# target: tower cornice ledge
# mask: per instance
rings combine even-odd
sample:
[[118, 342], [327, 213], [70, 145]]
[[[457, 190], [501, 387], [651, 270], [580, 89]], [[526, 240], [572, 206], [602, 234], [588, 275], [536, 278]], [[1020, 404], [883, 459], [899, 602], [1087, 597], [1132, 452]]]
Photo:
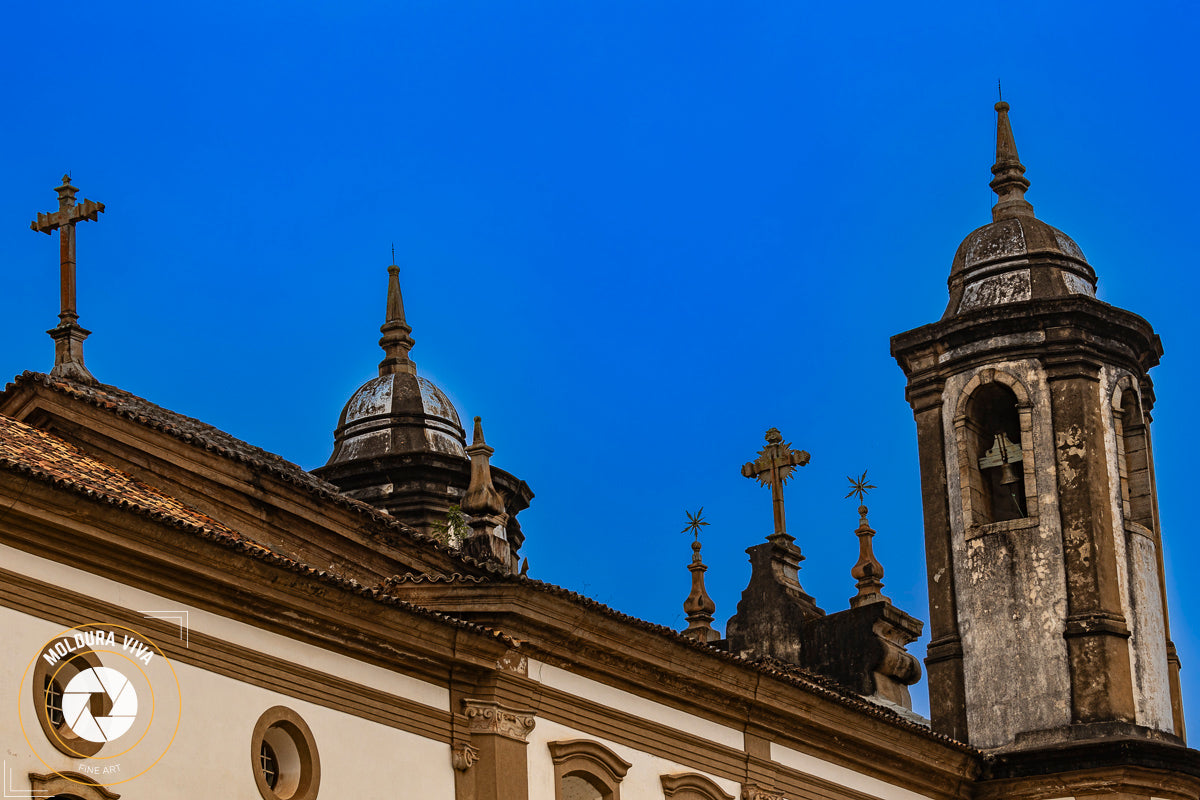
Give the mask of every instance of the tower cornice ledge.
[[[1185, 747], [1174, 736], [1128, 724], [1106, 723], [1102, 727], [1112, 730], [1098, 731], [1098, 725], [1071, 726], [1081, 730], [1053, 731], [1055, 742], [1034, 732], [1021, 736], [1012, 748], [994, 752], [986, 759], [976, 800], [1030, 800], [1052, 796], [1091, 795], [1098, 791], [1108, 796], [1196, 797], [1200, 792], [1200, 752]], [[1054, 775], [1055, 794], [1047, 795], [1045, 778]], [[1076, 741], [1073, 732], [1081, 739], [1104, 734], [1107, 738]]]
[[914, 383], [968, 367], [973, 359], [992, 364], [999, 355], [1009, 358], [1036, 357], [1048, 362], [1059, 355], [1078, 359], [1093, 356], [1107, 363], [1120, 365], [1142, 375], [1158, 364], [1163, 352], [1161, 341], [1149, 323], [1138, 315], [1086, 296], [1010, 303], [980, 310], [916, 328], [891, 337], [891, 354]]

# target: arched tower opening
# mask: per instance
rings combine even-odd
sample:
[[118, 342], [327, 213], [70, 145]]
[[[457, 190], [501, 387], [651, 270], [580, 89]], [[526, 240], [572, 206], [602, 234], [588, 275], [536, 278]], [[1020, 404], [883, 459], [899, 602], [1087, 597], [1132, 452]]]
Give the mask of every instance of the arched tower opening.
[[971, 506], [974, 524], [984, 524], [1028, 517], [1024, 483], [1023, 444], [1017, 397], [1011, 389], [997, 381], [980, 386], [972, 395], [967, 406], [967, 437], [968, 451], [967, 466], [970, 471]]
[[1149, 531], [1154, 530], [1153, 511], [1153, 491], [1148, 453], [1147, 428], [1136, 391], [1130, 387], [1125, 387], [1117, 396], [1117, 403], [1114, 409], [1122, 510], [1125, 521], [1134, 523]]

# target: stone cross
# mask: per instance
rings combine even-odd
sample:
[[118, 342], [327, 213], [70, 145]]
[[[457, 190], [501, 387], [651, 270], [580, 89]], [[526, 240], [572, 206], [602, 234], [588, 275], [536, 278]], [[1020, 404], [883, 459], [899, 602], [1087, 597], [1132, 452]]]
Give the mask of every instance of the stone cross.
[[761, 485], [771, 486], [774, 517], [774, 536], [786, 535], [783, 490], [783, 486], [791, 476], [796, 466], [806, 466], [810, 460], [810, 454], [805, 451], [792, 451], [790, 443], [785, 443], [781, 434], [775, 427], [767, 431], [765, 436], [767, 444], [758, 454], [756, 459], [743, 465], [741, 471], [744, 477], [757, 479]]
[[96, 381], [83, 365], [82, 344], [90, 332], [79, 326], [76, 304], [76, 265], [75, 226], [79, 221], [96, 220], [105, 209], [104, 204], [85, 199], [77, 205], [75, 198], [77, 188], [71, 185], [69, 175], [63, 175], [63, 184], [56, 189], [59, 196], [59, 210], [48, 213], [38, 213], [37, 219], [31, 222], [31, 229], [49, 235], [57, 229], [60, 234], [60, 289], [61, 307], [58, 326], [49, 332], [56, 344], [55, 365], [50, 374], [91, 383]]

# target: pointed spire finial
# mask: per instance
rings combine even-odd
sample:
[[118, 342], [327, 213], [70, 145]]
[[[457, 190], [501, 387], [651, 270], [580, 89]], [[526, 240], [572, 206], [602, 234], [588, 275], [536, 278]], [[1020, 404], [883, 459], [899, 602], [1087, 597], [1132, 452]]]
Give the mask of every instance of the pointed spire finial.
[[379, 376], [401, 373], [416, 374], [415, 364], [409, 357], [409, 352], [415, 343], [411, 336], [411, 327], [406, 323], [399, 280], [399, 268], [394, 262], [394, 245], [393, 248], [393, 262], [388, 268], [389, 275], [385, 322], [379, 330], [384, 334], [378, 343], [385, 352], [385, 358], [379, 363]]
[[1032, 205], [1023, 197], [1031, 182], [1024, 175], [1026, 168], [1020, 162], [1008, 114], [1010, 105], [1001, 99], [994, 106], [997, 116], [996, 161], [992, 167], [993, 179], [989, 185], [998, 196], [998, 200], [993, 209], [993, 221], [1022, 216], [1030, 217], [1034, 214]]
[[872, 540], [876, 532], [870, 527], [867, 517], [868, 509], [866, 505], [859, 505], [858, 510], [860, 517], [859, 525], [855, 532], [859, 539], [860, 549], [859, 559], [851, 571], [851, 576], [856, 579], [857, 595], [850, 599], [850, 607], [855, 608], [868, 604], [882, 602], [891, 604], [891, 600], [882, 593], [884, 568], [873, 553]]
[[504, 504], [492, 482], [490, 467], [490, 458], [495, 450], [485, 443], [481, 418], [477, 415], [474, 419], [473, 442], [466, 450], [471, 459], [471, 475], [469, 487], [461, 505], [463, 511], [473, 516], [498, 516], [504, 513]]
[[701, 556], [701, 544], [698, 538], [701, 527], [710, 524], [702, 520], [703, 507], [695, 515], [685, 511], [688, 522], [682, 533], [693, 533], [695, 538], [691, 546], [693, 551], [692, 561], [688, 568], [692, 576], [691, 592], [684, 602], [683, 607], [689, 624], [683, 634], [703, 643], [715, 641], [721, 638], [719, 634], [712, 626], [716, 605], [706, 591], [704, 575], [708, 567], [703, 564]]
[[469, 486], [461, 504], [462, 511], [470, 516], [469, 524], [473, 532], [465, 544], [467, 551], [473, 555], [497, 562], [510, 574], [518, 569], [516, 550], [509, 542], [505, 528], [508, 518], [503, 499], [495, 489], [490, 471], [490, 458], [495, 450], [484, 442], [481, 417], [475, 416], [473, 442], [466, 450], [471, 460], [471, 470]]

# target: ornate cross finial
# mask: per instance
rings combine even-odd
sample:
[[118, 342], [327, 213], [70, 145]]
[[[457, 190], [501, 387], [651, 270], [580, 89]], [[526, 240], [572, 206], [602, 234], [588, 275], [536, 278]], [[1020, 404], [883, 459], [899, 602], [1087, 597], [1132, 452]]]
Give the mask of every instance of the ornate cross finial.
[[756, 459], [743, 465], [741, 469], [743, 476], [755, 479], [762, 485], [771, 487], [774, 519], [774, 532], [770, 538], [777, 536], [786, 536], [783, 487], [793, 473], [796, 466], [806, 466], [810, 460], [810, 454], [805, 451], [793, 451], [789, 442], [784, 444], [782, 435], [777, 428], [771, 428], [765, 434], [767, 445], [758, 452]]
[[104, 204], [86, 199], [77, 204], [75, 198], [77, 188], [70, 184], [70, 174], [64, 174], [62, 185], [56, 188], [59, 198], [59, 210], [48, 213], [40, 212], [30, 226], [32, 230], [50, 234], [57, 229], [60, 234], [60, 323], [49, 334], [55, 342], [55, 365], [49, 374], [91, 384], [97, 382], [84, 365], [82, 346], [90, 332], [79, 326], [76, 304], [76, 256], [75, 227], [78, 222], [88, 220], [95, 221], [105, 210]]

